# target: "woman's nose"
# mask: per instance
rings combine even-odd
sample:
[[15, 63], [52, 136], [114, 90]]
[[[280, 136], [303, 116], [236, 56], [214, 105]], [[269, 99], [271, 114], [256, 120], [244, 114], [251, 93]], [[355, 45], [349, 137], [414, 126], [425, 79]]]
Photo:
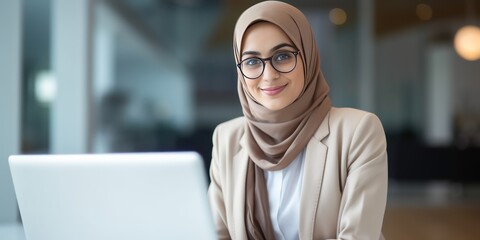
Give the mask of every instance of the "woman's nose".
[[263, 79], [266, 80], [273, 80], [279, 77], [279, 74], [277, 70], [272, 67], [271, 61], [266, 61], [265, 64], [265, 68], [263, 74]]

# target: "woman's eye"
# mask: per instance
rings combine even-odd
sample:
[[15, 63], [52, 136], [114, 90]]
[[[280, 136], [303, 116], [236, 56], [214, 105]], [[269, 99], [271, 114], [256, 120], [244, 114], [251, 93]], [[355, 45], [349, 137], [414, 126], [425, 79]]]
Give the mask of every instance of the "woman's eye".
[[258, 59], [248, 59], [244, 61], [244, 64], [249, 67], [254, 67], [259, 66], [261, 65], [261, 61]]
[[291, 55], [290, 57], [291, 53], [279, 53], [275, 55], [274, 60], [278, 62], [285, 61], [289, 59], [290, 59]]

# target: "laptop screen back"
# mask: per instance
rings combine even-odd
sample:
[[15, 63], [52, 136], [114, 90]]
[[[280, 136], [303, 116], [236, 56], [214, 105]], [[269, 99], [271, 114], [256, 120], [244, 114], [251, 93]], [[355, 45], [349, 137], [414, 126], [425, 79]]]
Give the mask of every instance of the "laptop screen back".
[[207, 180], [202, 159], [196, 152], [173, 152], [166, 153], [91, 154], [77, 155], [23, 155], [11, 156], [9, 160], [13, 181], [26, 236], [28, 240], [101, 239], [216, 239], [207, 196]]

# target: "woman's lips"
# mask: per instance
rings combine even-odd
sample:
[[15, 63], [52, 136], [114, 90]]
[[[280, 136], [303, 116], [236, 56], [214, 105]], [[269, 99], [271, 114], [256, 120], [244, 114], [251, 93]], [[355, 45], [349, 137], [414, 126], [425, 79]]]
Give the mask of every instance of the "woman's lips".
[[286, 83], [285, 85], [272, 87], [262, 88], [261, 89], [264, 93], [270, 96], [272, 96], [276, 95], [282, 91], [284, 90], [287, 85]]

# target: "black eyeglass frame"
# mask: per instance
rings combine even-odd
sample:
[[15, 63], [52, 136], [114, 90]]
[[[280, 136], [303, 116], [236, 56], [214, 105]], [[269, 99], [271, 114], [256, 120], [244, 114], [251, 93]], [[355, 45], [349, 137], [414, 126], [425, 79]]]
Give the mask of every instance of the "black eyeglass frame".
[[[238, 64], [236, 65], [239, 69], [243, 76], [248, 79], [254, 79], [258, 78], [263, 75], [266, 65], [266, 61], [269, 61], [272, 67], [278, 72], [283, 73], [287, 73], [291, 72], [296, 68], [297, 62], [297, 57], [300, 52], [301, 51], [284, 51], [277, 53], [267, 58], [251, 57], [243, 60]], [[288, 71], [281, 71], [276, 68], [272, 62], [273, 57], [282, 52], [288, 52], [292, 53], [295, 57], [295, 63], [292, 69]], [[261, 61], [263, 65], [263, 68], [261, 72], [257, 77], [253, 78], [248, 77], [244, 74], [241, 66], [244, 61], [251, 60], [252, 59], [257, 59]]]

